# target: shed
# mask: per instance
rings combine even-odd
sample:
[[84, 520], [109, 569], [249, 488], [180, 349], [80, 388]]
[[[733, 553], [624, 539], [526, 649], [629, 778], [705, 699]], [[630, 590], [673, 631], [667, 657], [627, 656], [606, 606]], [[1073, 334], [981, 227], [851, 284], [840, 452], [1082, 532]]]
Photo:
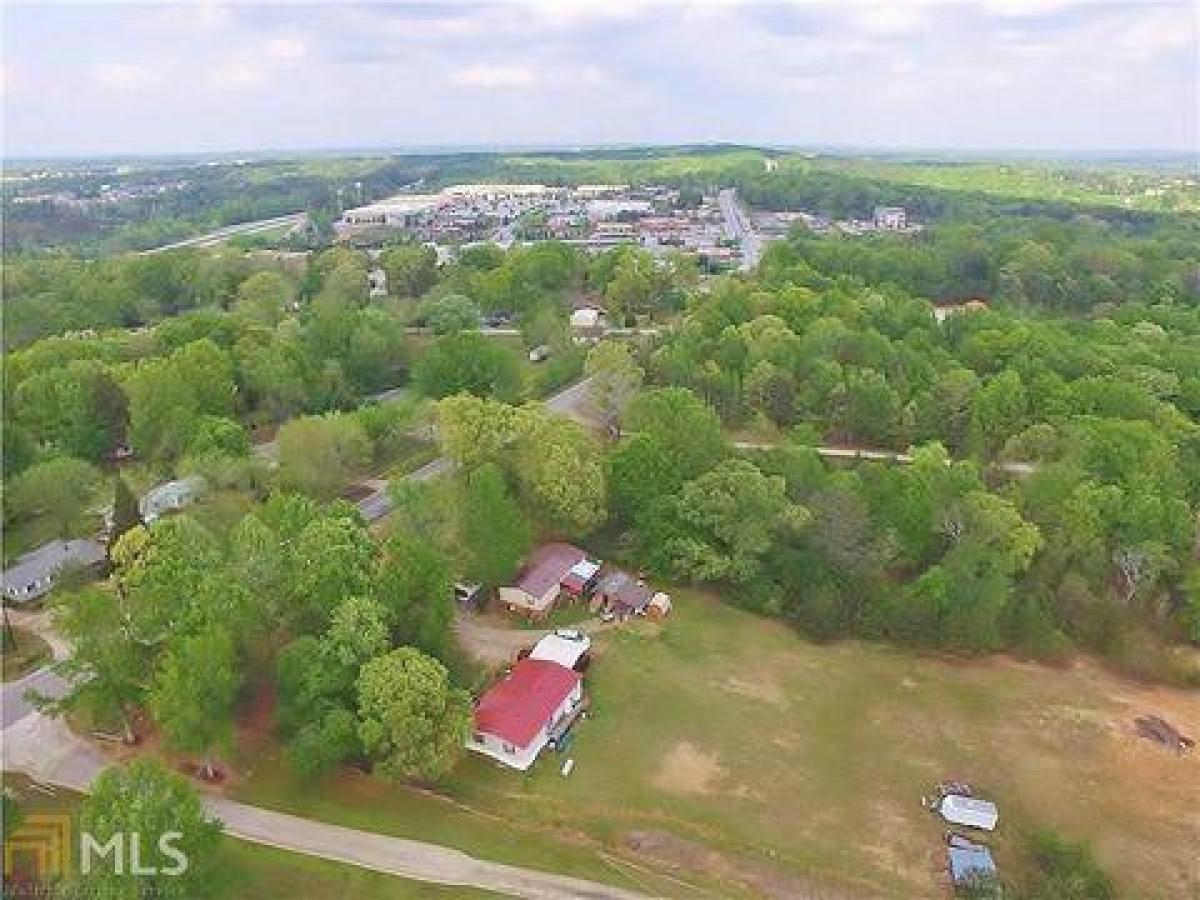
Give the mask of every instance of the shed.
[[672, 608], [672, 603], [669, 595], [662, 592], [658, 592], [654, 594], [646, 608], [646, 613], [649, 618], [660, 619], [666, 618], [670, 613]]
[[995, 829], [998, 821], [998, 810], [994, 803], [977, 798], [954, 794], [948, 794], [942, 798], [939, 807], [939, 812], [946, 821], [968, 827], [991, 831]]
[[70, 565], [76, 565], [91, 569], [102, 565], [106, 557], [104, 546], [93, 540], [84, 539], [64, 540], [59, 539], [51, 541], [20, 557], [2, 574], [3, 591], [6, 597], [14, 603], [27, 603], [38, 599], [50, 592], [63, 568]]
[[585, 560], [587, 555], [580, 549], [567, 543], [550, 543], [541, 546], [534, 551], [514, 584], [499, 588], [500, 599], [509, 609], [540, 617], [547, 614], [557, 599], [563, 580], [577, 564]]
[[984, 880], [992, 879], [998, 874], [989, 847], [971, 841], [958, 835], [951, 835], [948, 841], [947, 854], [950, 873], [954, 886], [968, 886]]
[[605, 324], [605, 314], [602, 309], [592, 306], [584, 306], [573, 311], [570, 320], [570, 327], [576, 331], [593, 331], [603, 328]]
[[622, 570], [613, 570], [600, 579], [594, 594], [595, 600], [608, 611], [623, 618], [633, 615], [644, 615], [653, 596], [651, 589], [643, 583]]

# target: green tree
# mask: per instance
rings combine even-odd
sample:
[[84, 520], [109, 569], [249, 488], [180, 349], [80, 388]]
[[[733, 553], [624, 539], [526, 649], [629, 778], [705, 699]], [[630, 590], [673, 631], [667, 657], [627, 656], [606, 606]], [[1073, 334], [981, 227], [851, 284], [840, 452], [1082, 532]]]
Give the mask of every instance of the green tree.
[[109, 766], [94, 780], [90, 795], [81, 802], [78, 827], [101, 846], [116, 838], [131, 842], [136, 835], [140, 868], [118, 866], [112, 857], [96, 859], [87, 873], [79, 876], [80, 895], [108, 900], [140, 900], [147, 897], [187, 900], [217, 895], [221, 888], [218, 853], [222, 835], [222, 824], [208, 814], [197, 794], [184, 779], [151, 759], [138, 759], [126, 766]]
[[517, 409], [507, 404], [467, 394], [461, 394], [440, 400], [437, 405], [438, 435], [443, 452], [461, 468], [470, 469], [488, 460], [497, 458], [503, 449], [516, 438], [518, 417]]
[[460, 393], [469, 393], [481, 397], [489, 397], [508, 402], [516, 401], [523, 391], [521, 363], [514, 350], [476, 332], [460, 332], [439, 337], [416, 362], [413, 372], [413, 379], [419, 390], [427, 396], [438, 399]]
[[459, 536], [468, 560], [466, 570], [468, 577], [493, 587], [504, 584], [515, 574], [521, 559], [528, 553], [531, 543], [531, 529], [520, 507], [511, 495], [502, 470], [494, 463], [486, 463], [467, 474], [464, 480], [459, 508]]
[[529, 405], [519, 410], [518, 437], [513, 458], [513, 466], [520, 489], [529, 506], [549, 523], [572, 533], [585, 533], [602, 522], [607, 512], [605, 472], [602, 458], [595, 442], [587, 432], [574, 422], [548, 413], [541, 407]]
[[351, 479], [365, 468], [370, 456], [369, 442], [360, 424], [348, 415], [334, 415], [323, 417], [307, 417], [289, 421], [278, 431], [279, 481], [285, 487], [328, 500], [340, 493]]
[[98, 723], [120, 722], [127, 743], [133, 743], [132, 711], [145, 700], [147, 649], [134, 640], [116, 595], [106, 590], [89, 588], [74, 594], [64, 594], [56, 599], [52, 608], [56, 628], [73, 649], [71, 655], [55, 666], [66, 679], [70, 689], [57, 703], [58, 708], [69, 711], [84, 710]]
[[451, 686], [445, 666], [413, 648], [404, 647], [370, 661], [363, 667], [358, 680], [359, 735], [377, 774], [395, 780], [416, 779], [434, 782], [448, 774], [461, 755], [471, 720], [471, 702], [466, 692]]
[[374, 574], [371, 595], [387, 613], [394, 643], [414, 646], [435, 656], [446, 657], [451, 641], [450, 627], [453, 619], [453, 581], [447, 559], [425, 539], [402, 533], [394, 536], [386, 543], [381, 559]]
[[299, 534], [292, 549], [293, 575], [286, 616], [297, 633], [315, 633], [325, 630], [333, 613], [346, 598], [366, 595], [370, 581], [374, 548], [367, 532], [360, 522], [344, 518], [322, 517], [311, 522]]
[[478, 306], [469, 298], [460, 294], [449, 294], [427, 300], [422, 307], [423, 319], [435, 335], [445, 335], [478, 329], [480, 324], [480, 314]]
[[58, 457], [35, 465], [27, 469], [14, 479], [6, 497], [9, 514], [21, 519], [28, 519], [42, 514], [54, 524], [56, 534], [65, 538], [82, 532], [84, 528], [83, 517], [94, 498], [101, 482], [101, 476], [95, 468], [84, 461], [72, 458]]
[[114, 494], [112, 520], [112, 526], [108, 537], [110, 550], [124, 534], [133, 528], [143, 525], [137, 499], [133, 494], [123, 476], [118, 473], [114, 479]]
[[627, 344], [610, 341], [604, 341], [594, 347], [588, 355], [585, 365], [585, 372], [590, 379], [589, 392], [591, 400], [607, 430], [614, 435], [619, 434], [620, 417], [640, 388], [644, 377], [644, 371], [637, 364]]
[[210, 626], [200, 633], [182, 638], [168, 645], [166, 652], [159, 664], [150, 693], [150, 706], [168, 744], [178, 751], [202, 754], [205, 777], [215, 778], [213, 752], [228, 747], [232, 734], [233, 707], [241, 679], [232, 639], [225, 630], [217, 626]]
[[252, 321], [271, 327], [277, 324], [296, 295], [295, 287], [279, 273], [271, 271], [262, 271], [250, 276], [238, 286], [237, 297], [234, 307], [237, 313]]
[[765, 475], [751, 463], [743, 460], [728, 460], [711, 471], [684, 485], [677, 502], [676, 513], [685, 528], [684, 534], [671, 540], [667, 549], [677, 570], [696, 580], [744, 583], [754, 580], [761, 572], [765, 556], [781, 533], [799, 531], [810, 519], [807, 510], [788, 501], [782, 477]]
[[631, 403], [624, 418], [627, 430], [646, 434], [656, 439], [672, 462], [682, 481], [689, 480], [712, 468], [727, 452], [720, 421], [714, 410], [688, 390], [680, 388], [662, 388], [643, 393]]
[[379, 262], [386, 274], [389, 293], [401, 297], [420, 297], [432, 287], [437, 279], [437, 254], [432, 248], [418, 245], [403, 245], [386, 248], [380, 256]]

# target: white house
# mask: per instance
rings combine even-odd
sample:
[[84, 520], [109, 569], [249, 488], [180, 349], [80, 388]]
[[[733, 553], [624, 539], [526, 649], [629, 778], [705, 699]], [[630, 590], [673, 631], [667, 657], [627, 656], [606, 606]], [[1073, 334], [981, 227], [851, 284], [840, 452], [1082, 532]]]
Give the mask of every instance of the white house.
[[183, 508], [197, 501], [206, 488], [206, 482], [202, 477], [194, 475], [185, 478], [158, 485], [145, 494], [139, 501], [139, 512], [143, 521], [148, 525], [163, 515]]
[[96, 541], [84, 539], [71, 540], [53, 540], [18, 558], [2, 575], [3, 591], [9, 601], [15, 603], [31, 602], [49, 593], [63, 568], [72, 564], [90, 568], [98, 567], [105, 559], [105, 548]]
[[573, 311], [570, 318], [570, 326], [572, 330], [584, 332], [597, 331], [605, 326], [605, 311], [595, 306], [585, 306]]
[[876, 229], [883, 230], [903, 231], [907, 228], [906, 211], [901, 207], [891, 207], [877, 206], [874, 211], [874, 225]]
[[518, 662], [511, 672], [482, 696], [476, 706], [473, 731], [466, 743], [467, 748], [521, 771], [528, 770], [545, 746], [564, 736], [583, 708], [582, 678], [580, 674], [555, 662], [542, 659], [527, 658]]

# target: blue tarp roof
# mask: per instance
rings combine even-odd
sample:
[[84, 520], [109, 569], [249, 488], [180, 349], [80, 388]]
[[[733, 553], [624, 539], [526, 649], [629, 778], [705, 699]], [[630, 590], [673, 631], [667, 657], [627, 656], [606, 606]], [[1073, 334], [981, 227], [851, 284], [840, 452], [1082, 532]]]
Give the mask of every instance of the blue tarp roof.
[[951, 845], [948, 849], [949, 860], [952, 878], [956, 884], [968, 883], [978, 878], [996, 875], [996, 868], [989, 850], [986, 846], [970, 844], [963, 846]]

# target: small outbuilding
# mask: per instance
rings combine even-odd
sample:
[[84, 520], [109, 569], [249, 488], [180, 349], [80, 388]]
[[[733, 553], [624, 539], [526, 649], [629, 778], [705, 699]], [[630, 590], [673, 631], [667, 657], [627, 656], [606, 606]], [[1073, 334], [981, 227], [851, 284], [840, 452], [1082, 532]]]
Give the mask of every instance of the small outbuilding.
[[646, 608], [646, 614], [648, 618], [660, 620], [666, 618], [670, 614], [672, 607], [672, 603], [669, 595], [662, 592], [658, 592], [654, 594]]
[[938, 808], [939, 813], [947, 822], [987, 831], [994, 831], [998, 821], [998, 811], [996, 805], [991, 802], [974, 797], [955, 794], [947, 794], [941, 798]]
[[645, 615], [655, 593], [646, 584], [621, 570], [614, 569], [600, 578], [593, 595], [594, 605], [606, 612], [623, 619], [636, 615]]
[[953, 883], [956, 888], [972, 887], [993, 882], [997, 875], [997, 869], [988, 847], [974, 842], [959, 835], [951, 834], [947, 840], [947, 860], [949, 872]]
[[595, 332], [605, 327], [605, 311], [597, 307], [588, 305], [576, 309], [571, 313], [570, 324], [572, 330], [579, 332]]

